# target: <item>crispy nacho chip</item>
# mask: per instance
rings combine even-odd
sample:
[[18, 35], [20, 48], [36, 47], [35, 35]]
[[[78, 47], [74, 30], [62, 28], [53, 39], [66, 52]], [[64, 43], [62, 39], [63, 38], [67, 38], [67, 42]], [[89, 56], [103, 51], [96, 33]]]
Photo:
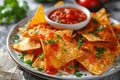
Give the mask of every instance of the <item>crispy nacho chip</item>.
[[29, 38], [24, 38], [23, 40], [16, 44], [12, 44], [11, 46], [13, 46], [11, 47], [19, 51], [25, 51], [39, 48], [41, 47], [40, 43], [32, 40]]
[[63, 1], [59, 1], [53, 6], [59, 6], [64, 4], [64, 2]]
[[44, 56], [45, 65], [45, 69], [49, 69], [49, 67], [53, 67], [57, 69], [59, 69], [64, 65], [72, 60], [73, 60], [79, 57], [80, 56], [81, 56], [83, 55], [79, 53], [77, 46], [76, 46], [70, 42], [71, 34], [72, 34], [72, 30], [62, 30], [64, 31], [49, 32], [48, 32], [49, 34], [44, 36], [44, 38], [40, 38], [42, 44]]
[[107, 14], [104, 8], [102, 9], [96, 13], [94, 13], [92, 14], [92, 18], [88, 25], [83, 29], [78, 31], [79, 34], [81, 34], [90, 41], [112, 41], [116, 40], [116, 36], [114, 31], [113, 30], [112, 25], [111, 27], [110, 20], [108, 18]]
[[42, 24], [40, 23], [45, 24], [47, 23], [45, 18], [43, 6], [41, 3], [38, 7], [38, 8], [35, 14], [31, 20], [30, 21], [29, 26], [28, 24], [28, 29], [30, 29], [36, 26], [37, 25]]
[[[89, 42], [86, 42], [82, 47], [82, 49], [86, 51], [86, 55], [85, 53], [84, 57], [81, 57], [77, 59], [76, 60], [82, 64], [88, 71], [94, 74], [99, 75], [106, 71], [109, 66], [111, 65], [115, 58], [115, 51], [118, 51], [116, 50], [114, 51], [110, 49], [114, 46], [112, 44], [105, 42], [91, 42], [93, 43]], [[115, 45], [114, 48], [116, 48]]]
[[118, 25], [114, 25], [113, 28], [115, 32], [115, 33], [120, 34], [120, 24], [116, 24]]

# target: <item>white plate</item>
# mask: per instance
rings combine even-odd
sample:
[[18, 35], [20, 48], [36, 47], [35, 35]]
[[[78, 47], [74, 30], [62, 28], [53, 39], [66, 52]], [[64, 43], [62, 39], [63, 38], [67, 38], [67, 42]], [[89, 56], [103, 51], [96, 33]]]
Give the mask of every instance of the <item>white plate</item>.
[[[98, 76], [99, 75], [93, 75], [90, 73], [86, 71], [86, 72], [81, 71], [81, 73], [86, 74], [88, 75], [86, 76], [83, 75], [82, 77], [77, 77], [74, 75], [69, 74], [65, 76], [50, 75], [45, 73], [42, 73], [32, 68], [28, 65], [25, 64], [21, 61], [20, 60], [18, 55], [19, 53], [12, 49], [10, 45], [12, 40], [12, 37], [16, 34], [18, 33], [18, 27], [21, 27], [25, 25], [30, 19], [30, 17], [28, 17], [24, 19], [17, 24], [16, 25], [9, 34], [7, 38], [7, 48], [10, 54], [10, 55], [17, 64], [22, 68], [30, 73], [31, 73], [40, 77], [48, 79], [57, 79], [72, 80], [79, 80], [77, 79], [81, 80], [94, 79], [103, 78], [104, 77], [112, 74], [115, 73], [120, 70], [120, 64], [116, 65], [118, 66], [113, 66], [111, 65], [109, 69], [104, 73], [103, 74]], [[114, 22], [114, 24], [118, 24], [119, 22], [112, 18], [110, 18], [111, 22]]]

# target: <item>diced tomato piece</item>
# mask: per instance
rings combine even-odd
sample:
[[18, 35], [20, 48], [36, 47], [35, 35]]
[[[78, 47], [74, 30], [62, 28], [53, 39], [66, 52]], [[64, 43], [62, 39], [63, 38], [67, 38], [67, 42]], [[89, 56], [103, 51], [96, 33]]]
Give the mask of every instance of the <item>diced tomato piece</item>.
[[73, 74], [75, 70], [74, 65], [74, 61], [70, 61], [69, 63], [65, 64], [63, 68], [62, 69], [67, 72], [72, 74], [72, 72]]
[[54, 36], [54, 32], [50, 32], [49, 34], [49, 38], [53, 38]]
[[70, 36], [69, 36], [65, 33], [64, 32], [63, 36], [65, 39], [69, 41], [70, 40]]
[[90, 64], [94, 64], [96, 62], [95, 57], [95, 56], [92, 52], [91, 54], [90, 52], [89, 59]]
[[55, 74], [59, 71], [57, 69], [52, 66], [51, 66], [47, 68], [46, 71], [47, 74]]
[[117, 50], [116, 46], [109, 46], [110, 50], [115, 51]]
[[44, 37], [41, 33], [39, 36], [40, 39], [44, 40], [45, 39], [45, 35]]
[[51, 48], [52, 48], [56, 51], [60, 50], [59, 49], [59, 47], [58, 43], [54, 42], [56, 43], [51, 44]]

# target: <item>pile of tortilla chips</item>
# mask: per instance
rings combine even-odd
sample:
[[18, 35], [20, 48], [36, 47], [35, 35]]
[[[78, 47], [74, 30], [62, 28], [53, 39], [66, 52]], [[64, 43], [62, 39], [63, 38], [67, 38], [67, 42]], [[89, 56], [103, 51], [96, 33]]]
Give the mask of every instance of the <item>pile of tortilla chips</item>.
[[[46, 70], [44, 71], [49, 74], [55, 74], [58, 70], [62, 70], [61, 69], [70, 73], [73, 73], [76, 69], [79, 70], [82, 68], [80, 66], [84, 67], [84, 69], [93, 74], [99, 75], [105, 72], [113, 62], [115, 60], [116, 56], [119, 56], [120, 52], [119, 47], [120, 47], [119, 43], [119, 39], [117, 35], [118, 32], [119, 34], [120, 27], [120, 26], [117, 25], [119, 28], [115, 28], [111, 24], [107, 14], [104, 8], [99, 11], [95, 13], [92, 13], [92, 17], [90, 21], [85, 28], [82, 29], [77, 31], [69, 30], [70, 29], [63, 30], [59, 30], [54, 28], [47, 23], [44, 16], [44, 10], [42, 5], [40, 5], [37, 11], [33, 17], [30, 21], [26, 30], [23, 27], [19, 28], [19, 31], [23, 39], [22, 41], [16, 44], [11, 44], [12, 48], [20, 52], [26, 51], [27, 53], [24, 58], [26, 60], [31, 60], [32, 62], [32, 67], [34, 68]], [[114, 31], [118, 30], [117, 31], [117, 32]], [[77, 63], [77, 67], [76, 65]]]

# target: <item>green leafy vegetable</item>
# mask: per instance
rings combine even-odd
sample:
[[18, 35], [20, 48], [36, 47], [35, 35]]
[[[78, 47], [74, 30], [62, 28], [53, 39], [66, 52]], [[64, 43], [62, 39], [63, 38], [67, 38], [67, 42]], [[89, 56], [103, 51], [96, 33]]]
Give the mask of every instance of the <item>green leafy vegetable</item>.
[[48, 40], [48, 43], [53, 44], [54, 44], [55, 40]]
[[74, 73], [77, 77], [82, 77], [84, 75], [78, 71], [80, 70], [75, 70]]
[[97, 37], [101, 37], [95, 32], [90, 32], [88, 33], [92, 34]]
[[34, 33], [37, 34], [40, 32], [37, 30], [35, 30]]
[[24, 61], [24, 57], [26, 54], [26, 52], [24, 50], [21, 55], [20, 53], [20, 59], [23, 63]]
[[20, 39], [18, 35], [17, 34], [13, 36], [13, 39]]
[[26, 1], [23, 1], [22, 5], [19, 5], [18, 1], [16, 0], [4, 0], [4, 4], [1, 6], [0, 7], [0, 24], [3, 24], [1, 23], [5, 24], [4, 23], [7, 24], [17, 21], [18, 21], [25, 17], [27, 12], [28, 12], [29, 8]]
[[70, 69], [75, 67], [73, 65], [69, 65], [67, 68]]
[[95, 46], [96, 52], [97, 50], [96, 56], [97, 58], [101, 56], [99, 55], [103, 53], [107, 50], [104, 48], [103, 48]]
[[21, 41], [19, 36], [17, 34], [12, 37], [13, 39], [11, 43], [12, 44], [16, 44], [20, 42]]
[[120, 58], [116, 61], [119, 63], [120, 63]]
[[60, 76], [65, 75], [61, 72], [60, 72], [57, 74], [55, 75]]
[[57, 37], [62, 39], [62, 36], [58, 34], [56, 34]]
[[93, 21], [95, 24], [98, 24], [98, 20], [94, 18]]
[[112, 22], [111, 21], [111, 25], [114, 25], [116, 23]]
[[96, 30], [99, 32], [103, 30], [104, 28], [101, 24]]
[[63, 50], [65, 53], [67, 51], [64, 47]]
[[40, 53], [39, 58], [43, 60], [44, 60], [44, 54], [42, 53]]
[[38, 68], [38, 72], [39, 71], [43, 73], [45, 72], [45, 70], [40, 68]]
[[84, 38], [78, 38], [78, 48], [79, 50], [80, 46], [82, 46], [84, 42], [83, 43]]
[[25, 61], [24, 62], [24, 63], [29, 65], [32, 66], [32, 61], [31, 60], [27, 60]]

